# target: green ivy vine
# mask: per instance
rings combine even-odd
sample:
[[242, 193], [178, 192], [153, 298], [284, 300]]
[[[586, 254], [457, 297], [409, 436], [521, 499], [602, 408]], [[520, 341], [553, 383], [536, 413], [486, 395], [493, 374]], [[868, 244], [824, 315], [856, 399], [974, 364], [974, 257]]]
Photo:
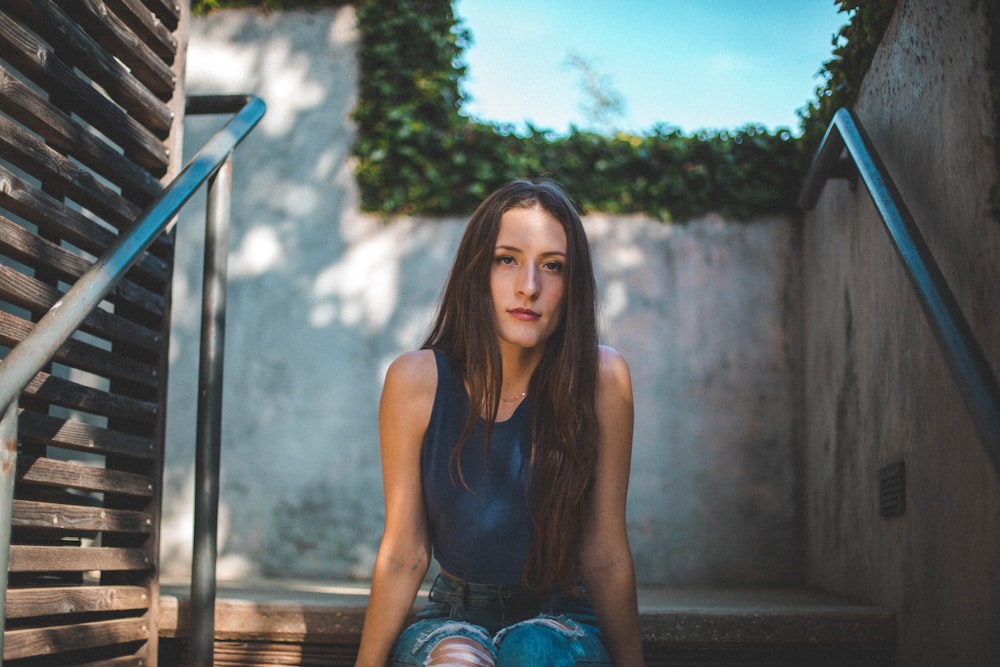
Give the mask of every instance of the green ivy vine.
[[801, 180], [803, 159], [800, 146], [787, 129], [772, 133], [754, 125], [733, 130], [686, 136], [664, 125], [639, 136], [622, 133], [609, 137], [576, 129], [561, 137], [533, 127], [518, 135], [509, 126], [474, 122], [462, 115], [463, 50], [470, 37], [454, 16], [450, 0], [360, 0], [355, 3], [361, 35], [361, 87], [356, 115], [359, 137], [354, 149], [363, 208], [385, 214], [468, 214], [488, 191], [512, 178], [550, 176], [560, 180], [585, 212], [644, 213], [662, 220], [684, 220], [712, 211], [743, 220], [762, 213], [791, 210]]
[[824, 81], [816, 90], [816, 99], [800, 112], [803, 150], [811, 156], [818, 146], [837, 109], [844, 107], [851, 108], [855, 104], [863, 81], [895, 9], [896, 0], [837, 0], [838, 12], [850, 14], [850, 20], [842, 26], [833, 41], [833, 58], [825, 63], [821, 71]]
[[[800, 111], [801, 138], [784, 129], [772, 132], [757, 126], [687, 135], [662, 124], [641, 135], [619, 133], [611, 137], [575, 129], [560, 137], [535, 127], [516, 134], [510, 126], [475, 122], [462, 115], [464, 64], [463, 55], [471, 34], [454, 16], [451, 0], [353, 0], [361, 36], [359, 101], [354, 114], [359, 133], [352, 151], [357, 160], [356, 174], [363, 210], [385, 214], [467, 215], [487, 192], [511, 178], [549, 176], [562, 182], [584, 212], [643, 213], [665, 221], [690, 219], [713, 211], [734, 219], [749, 219], [757, 215], [793, 211], [803, 175], [836, 108], [852, 104], [894, 8], [896, 0], [838, 0], [839, 10], [852, 15], [833, 41], [833, 58], [824, 65], [824, 82], [817, 90], [817, 99]], [[258, 5], [273, 9], [292, 6], [342, 5], [344, 0], [192, 0], [197, 13], [221, 6]]]

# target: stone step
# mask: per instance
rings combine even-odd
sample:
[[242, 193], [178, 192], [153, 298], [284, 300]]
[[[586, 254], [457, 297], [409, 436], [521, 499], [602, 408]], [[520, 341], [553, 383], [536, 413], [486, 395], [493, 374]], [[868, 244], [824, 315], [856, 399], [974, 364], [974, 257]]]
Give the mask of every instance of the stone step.
[[836, 597], [803, 589], [775, 588], [731, 589], [685, 589], [640, 590], [641, 621], [648, 665], [787, 665], [860, 666], [895, 665], [895, 613], [888, 609], [858, 604]]
[[[876, 666], [895, 664], [895, 615], [892, 610], [858, 604], [820, 593], [795, 588], [723, 589], [664, 588], [639, 590], [642, 634], [648, 667], [669, 665]], [[268, 582], [220, 583], [217, 597], [215, 663], [216, 667], [270, 665], [352, 665], [360, 633], [369, 589], [357, 584], [326, 585], [304, 582]], [[160, 609], [161, 666], [184, 666], [189, 634], [187, 585], [163, 584]]]

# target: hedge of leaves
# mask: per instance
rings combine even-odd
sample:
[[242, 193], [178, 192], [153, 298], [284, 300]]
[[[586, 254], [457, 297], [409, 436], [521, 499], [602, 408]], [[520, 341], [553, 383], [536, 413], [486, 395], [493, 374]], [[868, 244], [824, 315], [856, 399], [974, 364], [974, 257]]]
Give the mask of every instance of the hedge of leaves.
[[359, 163], [357, 174], [364, 209], [389, 214], [468, 214], [487, 192], [511, 178], [549, 176], [561, 181], [584, 211], [640, 212], [665, 220], [683, 220], [711, 211], [738, 218], [791, 209], [801, 181], [803, 160], [799, 144], [787, 130], [771, 133], [756, 126], [689, 137], [662, 126], [640, 136], [620, 134], [611, 138], [574, 129], [568, 136], [553, 136], [531, 127], [526, 134], [515, 134], [504, 125], [476, 123], [461, 115], [463, 65], [462, 54], [469, 37], [454, 17], [450, 0], [360, 0], [356, 5], [361, 36], [361, 87], [356, 115], [359, 137], [354, 151]]
[[[851, 105], [894, 7], [896, 0], [838, 0], [840, 11], [854, 13], [834, 41], [833, 59], [824, 65], [826, 76], [815, 101], [802, 110], [802, 137], [796, 139], [789, 130], [770, 131], [754, 126], [688, 136], [663, 125], [640, 135], [619, 134], [610, 137], [579, 130], [557, 137], [533, 127], [518, 135], [508, 126], [475, 122], [462, 115], [464, 65], [463, 54], [470, 35], [454, 16], [451, 0], [354, 0], [361, 37], [359, 102], [354, 114], [359, 133], [354, 149], [362, 209], [385, 214], [467, 215], [487, 192], [511, 178], [548, 176], [560, 180], [585, 212], [644, 213], [662, 220], [686, 220], [712, 211], [737, 219], [794, 210], [797, 193], [812, 155], [837, 106]], [[195, 11], [233, 5], [300, 6], [345, 4], [343, 0], [194, 0]]]

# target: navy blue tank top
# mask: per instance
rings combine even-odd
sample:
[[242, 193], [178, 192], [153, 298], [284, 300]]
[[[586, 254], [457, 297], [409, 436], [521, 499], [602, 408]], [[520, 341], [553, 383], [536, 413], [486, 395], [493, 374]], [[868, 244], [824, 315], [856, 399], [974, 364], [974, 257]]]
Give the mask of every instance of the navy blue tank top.
[[530, 429], [528, 401], [522, 401], [508, 420], [494, 424], [487, 457], [485, 440], [486, 422], [479, 418], [462, 449], [461, 466], [468, 489], [462, 483], [450, 456], [466, 424], [469, 402], [463, 379], [442, 352], [434, 350], [438, 374], [434, 404], [421, 451], [423, 493], [434, 554], [442, 569], [455, 576], [474, 583], [491, 584], [518, 584], [531, 541], [532, 529], [526, 486], [530, 464]]

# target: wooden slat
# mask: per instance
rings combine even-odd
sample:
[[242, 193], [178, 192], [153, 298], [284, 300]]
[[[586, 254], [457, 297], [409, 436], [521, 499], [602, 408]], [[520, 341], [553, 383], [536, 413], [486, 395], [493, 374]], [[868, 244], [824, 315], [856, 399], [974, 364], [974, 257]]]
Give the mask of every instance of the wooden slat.
[[[117, 19], [121, 22], [156, 53], [166, 61], [172, 62], [177, 52], [178, 43], [171, 30], [157, 14], [139, 0], [104, 0], [105, 4], [113, 11]], [[163, 18], [173, 26], [176, 26], [178, 16], [168, 11]], [[93, 0], [86, 0], [89, 5]]]
[[9, 589], [6, 596], [6, 618], [24, 618], [95, 612], [108, 612], [147, 609], [150, 605], [149, 593], [147, 589], [137, 586], [81, 586], [77, 587], [53, 587]]
[[[156, 367], [125, 357], [78, 340], [70, 339], [57, 349], [52, 357], [55, 361], [108, 378], [128, 380], [154, 388], [158, 383], [158, 371]], [[0, 344], [12, 347], [29, 335], [35, 324], [5, 312], [0, 311]]]
[[37, 458], [20, 455], [17, 462], [17, 482], [100, 493], [110, 493], [140, 497], [153, 497], [153, 480], [148, 477], [133, 473], [46, 458]]
[[[23, 274], [9, 267], [0, 266], [0, 297], [39, 316], [45, 313], [62, 297], [64, 293], [32, 277]], [[81, 329], [86, 332], [113, 342], [121, 342], [150, 351], [158, 351], [161, 340], [160, 334], [131, 321], [97, 307], [82, 323]]]
[[142, 212], [140, 208], [101, 182], [92, 173], [48, 146], [35, 135], [0, 115], [0, 149], [8, 155], [8, 161], [26, 172], [44, 182], [47, 188], [55, 190], [69, 197], [117, 229], [122, 230], [130, 227]]
[[[25, 229], [0, 215], [0, 248], [7, 256], [36, 270], [43, 269], [47, 272], [68, 283], [74, 283], [92, 266], [87, 260], [29, 232]], [[117, 285], [106, 299], [115, 304], [127, 304], [152, 315], [157, 318], [162, 318], [165, 313], [165, 304], [162, 296], [125, 279]], [[0, 190], [3, 186], [2, 175], [0, 177]]]
[[141, 512], [64, 504], [15, 499], [12, 508], [12, 527], [21, 528], [39, 528], [62, 531], [72, 535], [81, 532], [108, 532], [146, 534], [152, 530], [152, 522], [149, 514]]
[[99, 571], [145, 571], [152, 567], [153, 559], [142, 549], [64, 546], [54, 547], [15, 545], [10, 546], [10, 561], [9, 568], [11, 572], [76, 572]]
[[[242, 599], [218, 599], [215, 608], [215, 635], [217, 639], [251, 641], [349, 643], [358, 642], [363, 624], [366, 607], [362, 604], [313, 604], [293, 601], [287, 601], [260, 602]], [[190, 600], [161, 595], [159, 624], [161, 636], [185, 638], [190, 636]]]
[[116, 240], [115, 234], [84, 215], [68, 207], [39, 188], [0, 165], [0, 205], [36, 225], [42, 230], [56, 237], [64, 239], [96, 257], [101, 256]]
[[76, 663], [73, 667], [147, 667], [151, 663], [145, 656], [141, 655], [134, 655], [124, 656], [108, 659], [91, 662]]
[[98, 138], [59, 109], [53, 107], [36, 92], [4, 68], [0, 66], [0, 109], [25, 126], [40, 135], [49, 144], [64, 154], [73, 156], [83, 164], [118, 186], [131, 197], [138, 197], [135, 203], [140, 206], [146, 206], [162, 189], [160, 182], [125, 156]]
[[313, 665], [323, 665], [327, 667], [354, 666], [358, 651], [358, 645], [298, 644], [287, 644], [271, 642], [215, 641], [213, 651], [213, 667], [265, 667]]
[[22, 629], [10, 630], [4, 633], [3, 660], [7, 660], [57, 654], [69, 649], [78, 650], [132, 642], [144, 641], [149, 638], [149, 627], [145, 618], [138, 617], [34, 629]]
[[119, 418], [137, 422], [149, 422], [155, 420], [158, 412], [158, 404], [91, 387], [42, 372], [38, 372], [21, 394], [42, 400], [49, 404], [111, 418]]
[[17, 480], [25, 483], [52, 487], [75, 489], [88, 492], [145, 497], [153, 497], [153, 480], [149, 477], [134, 473], [46, 458], [38, 458], [20, 455], [17, 464]]
[[140, 4], [144, 5], [154, 16], [171, 30], [177, 29], [181, 14], [181, 8], [178, 0], [142, 0]]
[[[0, 165], [0, 204], [43, 230], [66, 240], [87, 252], [99, 257], [114, 243], [116, 235], [22, 179]], [[133, 269], [139, 276], [162, 288], [169, 275], [169, 268], [165, 262], [147, 252], [139, 260]]]
[[0, 11], [0, 49], [8, 61], [40, 86], [52, 92], [59, 91], [75, 101], [77, 114], [123, 148], [126, 154], [142, 166], [158, 174], [164, 173], [169, 161], [166, 148], [156, 135], [131, 118], [119, 107], [84, 80], [78, 77], [70, 66], [57, 57], [49, 47], [28, 32], [6, 13]]
[[[72, 62], [74, 67], [88, 76], [133, 117], [141, 122], [143, 126], [162, 137], [168, 135], [172, 121], [172, 114], [168, 106], [137, 79], [100, 44], [66, 16], [56, 5], [46, 0], [5, 0], [5, 8], [10, 13], [17, 16], [37, 34], [59, 49], [62, 57]], [[81, 5], [78, 0], [70, 6]]]
[[120, 455], [142, 460], [152, 459], [154, 452], [154, 444], [150, 439], [123, 433], [76, 421], [47, 416], [23, 409], [19, 414], [19, 432], [21, 439], [33, 443], [59, 447], [100, 455]]
[[165, 99], [169, 99], [176, 85], [176, 78], [169, 65], [176, 55], [177, 41], [171, 32], [150, 12], [134, 0], [63, 0], [61, 4], [65, 12], [81, 24], [112, 54], [120, 60], [151, 90]]

